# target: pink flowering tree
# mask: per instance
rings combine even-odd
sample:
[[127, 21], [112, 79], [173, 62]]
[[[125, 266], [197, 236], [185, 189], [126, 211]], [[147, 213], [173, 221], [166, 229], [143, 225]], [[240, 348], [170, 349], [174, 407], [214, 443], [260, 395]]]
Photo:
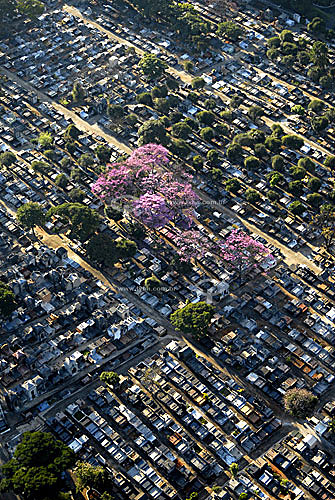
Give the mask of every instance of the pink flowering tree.
[[210, 243], [205, 236], [204, 236], [197, 230], [189, 230], [177, 234], [173, 242], [176, 248], [177, 253], [180, 257], [180, 262], [189, 262], [193, 259], [201, 259], [206, 253], [210, 248]]
[[[182, 181], [176, 179], [174, 173], [166, 170], [169, 162], [169, 152], [165, 147], [155, 144], [148, 144], [136, 149], [123, 164], [116, 164], [110, 165], [111, 169], [106, 173], [102, 174], [92, 186], [92, 192], [96, 195], [105, 203], [119, 203], [123, 205], [127, 203], [128, 207], [135, 217], [148, 226], [154, 228], [162, 227], [180, 215], [189, 220], [193, 210], [197, 203], [198, 198], [192, 188], [191, 177], [187, 177]], [[162, 215], [158, 211], [162, 209]]]
[[166, 148], [161, 145], [155, 144], [150, 143], [140, 147], [133, 151], [132, 153], [126, 161], [126, 163], [132, 170], [137, 172], [137, 176], [144, 172], [152, 171], [154, 169], [159, 169], [163, 168], [168, 165], [169, 161], [169, 152]]
[[133, 214], [144, 224], [150, 228], [154, 229], [163, 227], [170, 221], [172, 217], [172, 213], [168, 205], [163, 197], [155, 194], [146, 193], [146, 194], [140, 196], [137, 200], [133, 201]]
[[258, 268], [267, 258], [273, 258], [269, 251], [262, 243], [255, 240], [246, 233], [237, 229], [234, 229], [227, 238], [219, 243], [219, 252], [224, 261], [225, 261], [232, 270], [237, 271], [241, 279], [243, 271], [252, 267]]
[[100, 198], [104, 203], [124, 200], [126, 196], [132, 193], [134, 188], [133, 183], [133, 175], [130, 169], [126, 165], [110, 164], [111, 169], [106, 173], [101, 174], [96, 182], [91, 187], [93, 194]]

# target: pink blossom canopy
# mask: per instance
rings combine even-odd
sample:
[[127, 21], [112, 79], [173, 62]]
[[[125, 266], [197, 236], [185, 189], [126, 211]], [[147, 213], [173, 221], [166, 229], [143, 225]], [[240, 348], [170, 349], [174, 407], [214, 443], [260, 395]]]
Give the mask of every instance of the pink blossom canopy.
[[146, 194], [140, 196], [139, 199], [134, 201], [133, 204], [134, 215], [140, 219], [143, 223], [151, 228], [157, 228], [165, 226], [172, 218], [171, 210], [167, 205], [164, 198], [158, 195], [146, 193]]

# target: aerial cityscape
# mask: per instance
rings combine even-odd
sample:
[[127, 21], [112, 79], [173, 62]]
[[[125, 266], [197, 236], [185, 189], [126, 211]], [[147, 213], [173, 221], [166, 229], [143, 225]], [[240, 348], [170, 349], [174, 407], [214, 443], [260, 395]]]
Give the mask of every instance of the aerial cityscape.
[[0, 0], [0, 500], [335, 500], [335, 3], [331, 0], [45, 0]]

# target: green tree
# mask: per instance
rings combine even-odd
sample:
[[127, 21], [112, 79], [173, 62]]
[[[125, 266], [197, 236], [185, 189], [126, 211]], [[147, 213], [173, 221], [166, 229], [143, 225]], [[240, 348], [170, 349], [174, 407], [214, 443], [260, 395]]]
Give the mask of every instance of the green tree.
[[269, 59], [274, 62], [275, 61], [280, 57], [281, 53], [279, 49], [273, 48], [271, 48], [266, 51], [266, 55], [268, 58]]
[[229, 468], [231, 473], [233, 477], [236, 477], [237, 473], [238, 473], [239, 467], [238, 463], [234, 462], [229, 466]]
[[259, 106], [255, 105], [248, 108], [248, 115], [253, 122], [255, 122], [261, 117], [264, 115], [264, 109]]
[[165, 98], [155, 98], [153, 104], [155, 109], [160, 113], [166, 115], [169, 113], [170, 108], [169, 101]]
[[306, 175], [306, 171], [304, 168], [297, 166], [293, 165], [290, 169], [290, 173], [292, 177], [296, 180], [303, 180]]
[[311, 177], [308, 182], [308, 187], [311, 191], [316, 192], [320, 190], [322, 184], [321, 180], [317, 177]]
[[299, 136], [293, 134], [289, 134], [282, 137], [282, 144], [287, 147], [291, 149], [295, 149], [299, 150], [303, 145], [304, 143], [303, 139]]
[[0, 282], [0, 313], [1, 315], [6, 317], [10, 315], [17, 307], [17, 304], [14, 293], [8, 285], [1, 281]]
[[99, 144], [95, 150], [96, 157], [98, 158], [101, 163], [105, 164], [108, 162], [109, 162], [112, 151], [110, 147], [104, 144]]
[[123, 212], [113, 207], [105, 207], [104, 212], [106, 217], [115, 221], [116, 222], [117, 222], [123, 219]]
[[69, 196], [71, 200], [71, 201], [75, 202], [82, 203], [85, 198], [85, 192], [83, 191], [79, 188], [74, 188], [69, 192]]
[[279, 200], [280, 196], [279, 193], [273, 190], [268, 190], [267, 195], [268, 199], [274, 202]]
[[55, 184], [60, 187], [64, 189], [66, 188], [69, 182], [69, 180], [67, 176], [63, 173], [59, 174], [58, 174], [55, 179]]
[[296, 44], [294, 43], [288, 42], [284, 42], [281, 49], [283, 54], [286, 55], [291, 55], [296, 56], [297, 54], [298, 48]]
[[283, 172], [284, 168], [284, 162], [283, 158], [279, 155], [274, 155], [271, 160], [272, 168], [274, 170], [279, 172]]
[[120, 259], [128, 259], [134, 257], [137, 251], [137, 246], [135, 242], [122, 237], [115, 239], [116, 243], [116, 248]]
[[14, 164], [16, 160], [16, 156], [11, 152], [9, 151], [7, 151], [0, 154], [0, 165], [5, 167], [7, 168], [13, 164]]
[[217, 150], [213, 149], [209, 150], [206, 156], [207, 159], [210, 165], [214, 166], [217, 165], [217, 164], [219, 160], [219, 154]]
[[312, 20], [307, 26], [308, 31], [309, 31], [315, 34], [323, 33], [325, 30], [325, 21], [319, 17], [316, 17], [312, 19]]
[[329, 123], [328, 119], [324, 116], [316, 116], [311, 119], [311, 124], [313, 129], [317, 132], [321, 132], [327, 128], [329, 124]]
[[310, 172], [314, 172], [315, 170], [315, 165], [313, 161], [308, 157], [303, 157], [298, 160], [298, 167], [303, 168], [308, 171]]
[[211, 141], [214, 137], [214, 132], [213, 128], [209, 127], [206, 127], [200, 130], [200, 134], [201, 138], [205, 141]]
[[329, 66], [329, 62], [328, 49], [326, 43], [319, 41], [315, 41], [310, 52], [311, 59], [314, 64], [319, 67], [322, 71], [326, 70], [324, 69]]
[[290, 415], [297, 417], [305, 417], [312, 412], [315, 407], [317, 403], [318, 399], [314, 394], [309, 391], [305, 389], [299, 389], [295, 388], [286, 392], [283, 400], [285, 409]]
[[266, 148], [264, 144], [261, 144], [257, 143], [256, 145], [255, 143], [254, 150], [255, 156], [261, 159], [265, 158], [266, 157], [268, 153]]
[[313, 218], [312, 224], [317, 230], [321, 230], [321, 234], [324, 240], [325, 246], [328, 251], [335, 240], [335, 206], [331, 204], [327, 203], [327, 204], [322, 205], [320, 209], [320, 213]]
[[271, 187], [273, 187], [277, 185], [284, 184], [285, 180], [285, 179], [282, 173], [275, 171], [273, 171], [266, 175], [266, 176], [268, 180]]
[[139, 94], [137, 94], [136, 99], [136, 100], [139, 104], [143, 104], [149, 106], [153, 105], [152, 104], [152, 98], [150, 93], [148, 92], [143, 92]]
[[110, 488], [111, 484], [109, 475], [106, 469], [101, 466], [94, 466], [86, 462], [77, 462], [74, 470], [76, 479], [75, 480], [77, 491], [83, 491], [88, 488], [93, 488], [99, 491], [106, 491]]
[[310, 193], [312, 194], [308, 194], [306, 198], [307, 202], [308, 203], [314, 207], [317, 208], [322, 204], [323, 200], [322, 196], [318, 193]]
[[44, 148], [50, 148], [53, 144], [53, 138], [51, 134], [52, 133], [45, 132], [41, 132], [38, 138], [38, 142], [41, 147]]
[[214, 113], [212, 111], [208, 111], [204, 110], [197, 113], [196, 118], [197, 118], [199, 122], [204, 123], [204, 124], [209, 126], [213, 124], [214, 123], [216, 118]]
[[112, 237], [107, 234], [101, 233], [92, 236], [89, 240], [86, 247], [86, 251], [88, 256], [92, 261], [96, 262], [101, 265], [109, 267], [113, 267], [115, 263], [119, 260], [119, 255], [117, 250], [115, 241]]
[[110, 119], [112, 123], [111, 124], [113, 127], [114, 125], [117, 127], [123, 122], [125, 114], [125, 111], [123, 106], [119, 104], [109, 104], [107, 108], [107, 114]]
[[66, 129], [64, 135], [65, 137], [70, 138], [74, 140], [77, 140], [79, 137], [81, 133], [79, 129], [73, 124], [70, 124]]
[[28, 432], [24, 433], [21, 441], [16, 448], [13, 458], [6, 463], [2, 468], [4, 478], [1, 484], [1, 490], [6, 491], [11, 490], [29, 500], [43, 500], [47, 497], [55, 498], [55, 494], [63, 487], [63, 480], [62, 475], [64, 471], [72, 466], [74, 462], [74, 452], [59, 440], [55, 440], [50, 433], [38, 432]]
[[279, 37], [282, 43], [287, 42], [291, 42], [291, 44], [294, 40], [293, 34], [292, 31], [288, 30], [284, 29], [286, 30], [281, 31], [281, 32], [279, 35]]
[[204, 162], [203, 158], [199, 155], [197, 155], [192, 158], [192, 163], [193, 165], [196, 170], [201, 170], [203, 166]]
[[284, 131], [281, 125], [276, 123], [274, 123], [271, 128], [272, 130], [272, 136], [278, 139], [282, 137], [284, 135]]
[[287, 68], [291, 68], [294, 64], [296, 59], [295, 58], [293, 55], [286, 55], [282, 57], [281, 62], [284, 64], [282, 65], [289, 67]]
[[93, 166], [95, 162], [95, 161], [92, 155], [88, 153], [85, 153], [80, 156], [79, 161], [80, 166], [84, 167], [84, 168]]
[[233, 115], [232, 111], [228, 110], [225, 110], [220, 113], [221, 118], [225, 121], [229, 123], [231, 123], [233, 119]]
[[247, 133], [238, 133], [233, 139], [233, 144], [238, 144], [241, 146], [251, 147], [252, 146], [254, 142], [252, 137]]
[[174, 124], [171, 128], [171, 132], [173, 136], [184, 139], [187, 139], [192, 132], [191, 128], [188, 124], [183, 121]]
[[236, 161], [240, 159], [243, 153], [243, 149], [242, 148], [239, 144], [230, 144], [227, 149], [226, 154], [227, 154], [227, 158], [231, 161]]
[[318, 83], [319, 80], [322, 75], [321, 70], [318, 66], [313, 66], [309, 68], [307, 74], [308, 78], [310, 78], [314, 83]]
[[193, 78], [191, 83], [192, 87], [194, 90], [198, 90], [204, 88], [205, 84], [205, 82], [203, 78], [199, 77], [194, 77], [196, 78]]
[[245, 197], [248, 202], [251, 203], [256, 203], [261, 200], [261, 196], [259, 192], [253, 189], [249, 188], [248, 188], [245, 193]]
[[166, 85], [162, 85], [158, 86], [157, 85], [153, 87], [151, 91], [151, 95], [152, 99], [157, 98], [166, 98], [168, 94], [168, 89]]
[[100, 380], [108, 385], [118, 385], [120, 380], [120, 376], [115, 372], [111, 371], [107, 372], [108, 371], [105, 371], [100, 374]]
[[192, 72], [194, 68], [194, 66], [193, 62], [189, 60], [185, 60], [183, 63], [183, 68], [184, 66], [185, 71], [190, 72]]
[[259, 168], [260, 164], [259, 160], [254, 156], [248, 156], [244, 161], [244, 165], [247, 170], [255, 170]]
[[192, 303], [187, 305], [171, 314], [170, 318], [171, 322], [176, 329], [181, 331], [185, 334], [190, 334], [198, 338], [199, 338], [207, 334], [207, 331], [214, 313], [214, 307], [206, 302], [199, 302], [194, 304]]
[[333, 84], [333, 78], [328, 74], [320, 77], [319, 82], [321, 86], [325, 89], [329, 89], [332, 88]]
[[298, 115], [303, 116], [307, 113], [306, 112], [303, 106], [299, 105], [295, 105], [291, 107], [291, 112]]
[[151, 277], [146, 278], [144, 284], [146, 289], [151, 293], [155, 295], [161, 295], [161, 289], [163, 285], [161, 281], [156, 277], [155, 276], [151, 276]]
[[17, 8], [20, 13], [27, 17], [31, 19], [34, 19], [42, 15], [44, 11], [45, 7], [43, 3], [38, 0], [17, 0]]
[[72, 99], [74, 103], [79, 103], [84, 101], [85, 99], [85, 92], [80, 82], [75, 82], [73, 86], [72, 95]]
[[66, 203], [50, 208], [45, 217], [50, 220], [54, 216], [59, 216], [64, 223], [69, 223], [71, 227], [70, 234], [70, 238], [75, 238], [82, 242], [86, 241], [98, 228], [100, 223], [100, 217], [96, 210], [94, 210], [80, 203]]
[[303, 193], [303, 185], [300, 180], [296, 180], [289, 182], [288, 189], [294, 196], [298, 197], [302, 195]]
[[296, 200], [290, 204], [288, 208], [292, 213], [296, 215], [300, 215], [305, 211], [305, 207], [304, 206], [300, 201]]
[[168, 65], [154, 54], [147, 53], [140, 59], [139, 66], [143, 74], [150, 79], [156, 79], [163, 75]]
[[171, 152], [177, 156], [182, 157], [180, 158], [186, 159], [189, 153], [190, 153], [190, 149], [186, 141], [182, 139], [172, 139], [170, 147]]
[[156, 143], [164, 145], [167, 145], [168, 141], [167, 135], [166, 133], [166, 129], [162, 121], [158, 120], [149, 120], [144, 122], [142, 126], [138, 129], [138, 133], [139, 137], [138, 144], [142, 145], [150, 143]]
[[308, 106], [308, 108], [309, 110], [314, 112], [315, 113], [319, 113], [323, 110], [325, 105], [324, 102], [318, 99], [315, 99], [311, 100]]
[[324, 166], [329, 167], [327, 168], [334, 169], [335, 167], [335, 156], [331, 155], [329, 155], [325, 158], [324, 162]]
[[35, 234], [33, 229], [37, 226], [43, 226], [45, 222], [45, 218], [42, 207], [39, 203], [33, 202], [27, 202], [19, 207], [17, 211], [17, 218], [19, 222], [24, 228], [28, 230], [32, 230], [33, 234]]
[[271, 135], [272, 136], [267, 137], [265, 141], [265, 145], [268, 150], [274, 153], [278, 152], [281, 148], [281, 140]]
[[267, 40], [267, 44], [269, 48], [279, 48], [281, 44], [281, 41], [279, 37], [275, 36], [273, 37], [272, 37]]
[[237, 194], [241, 186], [241, 185], [238, 179], [236, 178], [230, 178], [232, 179], [228, 179], [225, 183], [225, 189], [230, 192], [234, 194]]
[[241, 37], [244, 32], [244, 30], [237, 24], [231, 21], [227, 21], [218, 24], [217, 33], [218, 36], [224, 36], [233, 41], [237, 41], [239, 37]]
[[305, 51], [299, 51], [297, 55], [297, 59], [299, 63], [301, 66], [306, 67], [310, 62], [311, 58], [309, 52]]
[[39, 173], [42, 177], [44, 180], [48, 172], [50, 172], [50, 165], [45, 162], [37, 160], [33, 160], [35, 161], [32, 161], [31, 166], [34, 171], [34, 172]]

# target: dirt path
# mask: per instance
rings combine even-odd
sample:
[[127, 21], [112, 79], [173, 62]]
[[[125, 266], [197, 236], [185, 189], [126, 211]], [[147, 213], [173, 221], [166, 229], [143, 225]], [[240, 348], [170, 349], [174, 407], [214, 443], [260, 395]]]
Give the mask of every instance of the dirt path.
[[229, 217], [241, 222], [252, 232], [264, 238], [269, 244], [274, 246], [281, 251], [284, 256], [284, 260], [288, 266], [298, 264], [307, 266], [312, 271], [317, 274], [319, 274], [323, 271], [318, 266], [300, 252], [294, 251], [270, 236], [261, 230], [256, 226], [221, 204], [214, 201], [208, 196], [198, 191], [199, 196], [201, 197], [203, 201], [208, 203], [219, 212], [224, 213]]
[[[110, 38], [124, 45], [134, 48], [137, 53], [143, 56], [146, 52], [130, 41], [115, 34], [111, 31], [103, 27], [98, 23], [91, 19], [86, 17], [76, 8], [67, 4], [63, 5], [63, 10], [80, 19], [87, 25], [91, 25], [101, 32], [105, 34]], [[177, 77], [181, 78], [181, 80], [187, 83], [191, 82], [193, 77], [188, 73], [184, 71], [175, 69], [169, 66], [167, 70], [169, 73]], [[172, 54], [159, 47], [162, 52], [166, 52], [168, 54]]]
[[132, 150], [125, 144], [119, 141], [113, 136], [103, 131], [100, 126], [96, 123], [91, 124], [81, 118], [74, 112], [68, 109], [35, 88], [27, 82], [19, 77], [14, 73], [2, 67], [0, 69], [0, 74], [5, 75], [8, 79], [26, 89], [29, 93], [37, 95], [40, 101], [49, 103], [67, 119], [72, 121], [79, 129], [90, 134], [94, 133], [104, 138], [109, 143], [123, 150], [129, 154]]

